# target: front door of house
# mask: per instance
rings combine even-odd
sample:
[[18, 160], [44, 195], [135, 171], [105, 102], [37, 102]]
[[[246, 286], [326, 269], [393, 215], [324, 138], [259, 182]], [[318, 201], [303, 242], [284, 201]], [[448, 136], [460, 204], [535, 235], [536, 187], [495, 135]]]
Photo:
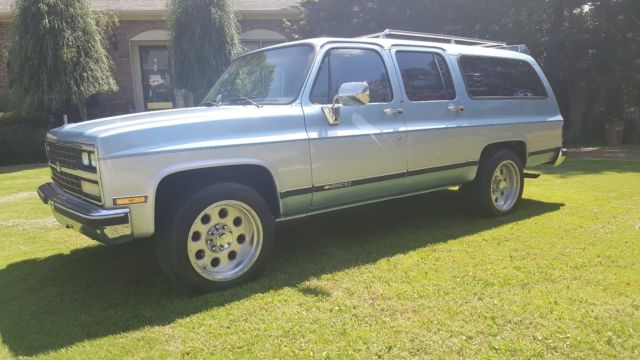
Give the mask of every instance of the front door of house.
[[144, 107], [145, 110], [157, 110], [174, 108], [174, 102], [172, 85], [171, 81], [168, 49], [166, 45], [154, 45], [150, 46], [140, 46], [139, 48]]

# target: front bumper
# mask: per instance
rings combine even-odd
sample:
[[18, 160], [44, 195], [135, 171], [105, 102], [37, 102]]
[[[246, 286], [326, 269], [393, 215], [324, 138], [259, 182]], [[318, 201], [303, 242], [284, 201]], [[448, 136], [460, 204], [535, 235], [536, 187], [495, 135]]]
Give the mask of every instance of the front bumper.
[[40, 198], [45, 204], [49, 204], [57, 221], [64, 226], [80, 232], [93, 239], [106, 244], [117, 244], [127, 242], [133, 239], [128, 208], [124, 208], [104, 209], [65, 191], [57, 185], [53, 183], [48, 183], [40, 186], [37, 191]]

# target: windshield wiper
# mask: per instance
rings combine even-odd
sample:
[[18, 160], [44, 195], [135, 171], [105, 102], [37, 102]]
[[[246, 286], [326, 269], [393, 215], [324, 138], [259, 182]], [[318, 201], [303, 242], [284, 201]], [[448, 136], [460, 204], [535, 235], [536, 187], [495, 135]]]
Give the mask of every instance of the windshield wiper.
[[210, 107], [214, 106], [219, 107], [222, 105], [221, 101], [222, 95], [218, 95], [215, 100], [211, 101], [212, 100], [204, 102], [204, 104], [206, 107]]
[[233, 102], [242, 101], [246, 103], [248, 103], [257, 107], [257, 108], [261, 108], [264, 106], [260, 104], [249, 98], [244, 96], [240, 96], [232, 99], [228, 101], [231, 102]]
[[[249, 98], [244, 96], [240, 96], [240, 97], [233, 98], [224, 102], [228, 104], [240, 102], [256, 106], [257, 108], [261, 108], [264, 106], [260, 104]], [[222, 97], [222, 95], [218, 95], [216, 99], [214, 100], [210, 100], [203, 103], [204, 106], [210, 107], [214, 106], [219, 107], [225, 104], [221, 101]]]

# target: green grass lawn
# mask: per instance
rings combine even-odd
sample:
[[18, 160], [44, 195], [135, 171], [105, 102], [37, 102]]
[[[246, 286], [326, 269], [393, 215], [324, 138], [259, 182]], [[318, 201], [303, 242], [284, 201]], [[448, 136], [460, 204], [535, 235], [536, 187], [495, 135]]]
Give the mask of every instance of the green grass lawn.
[[148, 241], [107, 248], [54, 224], [48, 207], [40, 203], [33, 190], [49, 178], [45, 167], [0, 168], [0, 357], [173, 359], [178, 358], [292, 358], [542, 358], [640, 358], [640, 162], [582, 160], [570, 159], [561, 169], [547, 169], [540, 179], [527, 181], [523, 203], [516, 215], [490, 220], [469, 216], [457, 192], [447, 191], [353, 209], [278, 225], [277, 250], [264, 276], [246, 286], [201, 297], [174, 291], [160, 272]]

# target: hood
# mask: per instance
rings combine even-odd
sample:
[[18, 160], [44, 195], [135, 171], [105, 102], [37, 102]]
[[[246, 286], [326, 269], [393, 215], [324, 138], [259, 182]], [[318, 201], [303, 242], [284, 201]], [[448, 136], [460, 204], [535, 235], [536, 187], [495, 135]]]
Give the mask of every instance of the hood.
[[[191, 144], [201, 144], [215, 140], [227, 142], [255, 130], [256, 124], [266, 124], [267, 119], [286, 116], [301, 116], [300, 122], [303, 123], [301, 105], [270, 106], [258, 107], [241, 105], [239, 106], [202, 107], [139, 113], [100, 119], [66, 125], [49, 131], [47, 138], [51, 140], [97, 146], [99, 158], [129, 156], [152, 151], [183, 150]], [[274, 133], [278, 132], [277, 126], [273, 126]]]

